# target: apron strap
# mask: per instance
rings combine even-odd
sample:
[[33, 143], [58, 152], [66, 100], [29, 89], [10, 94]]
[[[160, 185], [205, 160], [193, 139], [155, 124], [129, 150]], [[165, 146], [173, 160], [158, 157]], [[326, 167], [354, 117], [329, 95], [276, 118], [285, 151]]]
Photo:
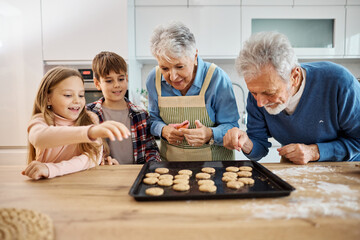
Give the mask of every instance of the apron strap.
[[212, 63], [209, 68], [203, 84], [203, 85], [199, 94], [199, 96], [204, 96], [207, 89], [211, 81], [213, 73], [217, 66], [213, 63]]
[[159, 66], [156, 66], [156, 88], [158, 97], [161, 97], [161, 72]]

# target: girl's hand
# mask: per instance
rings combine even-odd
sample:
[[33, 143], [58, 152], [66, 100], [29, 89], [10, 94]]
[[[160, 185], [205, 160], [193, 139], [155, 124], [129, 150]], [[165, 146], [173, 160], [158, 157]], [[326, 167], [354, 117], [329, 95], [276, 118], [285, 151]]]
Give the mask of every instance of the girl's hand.
[[108, 138], [112, 141], [114, 141], [117, 139], [121, 142], [124, 138], [128, 138], [130, 136], [130, 132], [125, 125], [119, 122], [113, 121], [106, 121], [102, 123], [101, 124], [92, 126], [88, 131], [88, 135], [90, 139], [104, 138]]
[[184, 135], [189, 145], [197, 147], [201, 146], [210, 141], [211, 138], [213, 134], [211, 129], [203, 125], [202, 124], [199, 120], [195, 120], [196, 129], [180, 129], [180, 130]]
[[43, 163], [36, 161], [32, 161], [27, 167], [22, 173], [22, 174], [27, 176], [35, 180], [37, 180], [41, 178], [48, 178], [49, 176], [49, 170], [47, 166]]
[[112, 156], [109, 156], [105, 158], [101, 161], [100, 165], [119, 165], [119, 163], [116, 159], [111, 157]]

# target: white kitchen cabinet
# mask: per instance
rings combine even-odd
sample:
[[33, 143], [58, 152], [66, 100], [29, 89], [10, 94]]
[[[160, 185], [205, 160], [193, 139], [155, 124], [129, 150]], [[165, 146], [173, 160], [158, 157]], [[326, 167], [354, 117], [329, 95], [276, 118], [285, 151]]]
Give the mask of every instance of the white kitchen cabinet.
[[172, 1], [166, 0], [134, 0], [135, 2], [135, 6], [187, 6], [188, 4], [188, 0], [170, 0]]
[[112, 51], [117, 53], [126, 59], [128, 58], [127, 0], [104, 0], [100, 1], [96, 0], [42, 0], [41, 10], [42, 14], [43, 48], [43, 57], [46, 62], [57, 61], [91, 61], [98, 52], [102, 51]]
[[346, 38], [345, 53], [346, 57], [360, 57], [360, 6], [347, 6], [346, 11]]
[[200, 56], [204, 58], [235, 58], [240, 49], [240, 5], [238, 6], [192, 6], [188, 7], [184, 6], [170, 7], [136, 7], [136, 56], [138, 60], [149, 59], [153, 58], [150, 51], [150, 39], [154, 29], [157, 25], [168, 23], [173, 20], [183, 22], [194, 33]]
[[242, 6], [242, 41], [246, 40], [254, 33], [260, 31], [277, 31], [287, 35], [294, 48], [296, 53], [299, 57], [306, 58], [323, 57], [327, 58], [334, 57], [341, 57], [344, 55], [345, 17], [345, 10], [344, 6], [297, 6], [293, 7], [289, 6], [278, 6], [274, 7], [266, 6]]
[[40, 0], [1, 0], [0, 5], [0, 75], [1, 86], [0, 91], [1, 99], [0, 110], [1, 114], [0, 121], [0, 165], [5, 164], [25, 164], [27, 140], [27, 126], [31, 116], [34, 101], [37, 90], [43, 74], [42, 65], [41, 38], [41, 25]]
[[[349, 0], [271, 0], [273, 1], [265, 0], [242, 0], [242, 5], [247, 6], [302, 6], [300, 5], [313, 6], [317, 5], [326, 6], [340, 6], [340, 5], [344, 6], [346, 3], [346, 1], [349, 2]], [[357, 0], [352, 0], [355, 1], [359, 1]]]

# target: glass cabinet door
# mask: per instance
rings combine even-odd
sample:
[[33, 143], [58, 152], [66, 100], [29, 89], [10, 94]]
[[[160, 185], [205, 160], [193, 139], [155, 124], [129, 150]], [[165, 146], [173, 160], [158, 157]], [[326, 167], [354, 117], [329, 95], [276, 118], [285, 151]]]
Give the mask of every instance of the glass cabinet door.
[[252, 23], [251, 26], [252, 30], [252, 34], [263, 31], [276, 31], [284, 34], [288, 37], [294, 48], [334, 48], [334, 19], [252, 19]]
[[264, 6], [247, 6], [242, 8], [242, 42], [247, 40], [251, 34], [263, 31], [276, 31], [284, 34], [288, 37], [298, 56], [304, 58], [308, 57], [312, 58], [317, 57], [338, 57], [344, 55], [345, 13], [344, 6], [297, 6], [293, 7], [289, 6], [280, 7]]

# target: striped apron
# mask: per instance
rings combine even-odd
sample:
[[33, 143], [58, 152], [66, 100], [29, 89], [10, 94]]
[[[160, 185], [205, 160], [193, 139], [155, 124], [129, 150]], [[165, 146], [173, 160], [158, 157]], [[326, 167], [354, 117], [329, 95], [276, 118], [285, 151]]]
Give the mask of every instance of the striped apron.
[[[180, 123], [186, 120], [190, 121], [189, 129], [196, 129], [195, 120], [199, 120], [205, 127], [212, 127], [216, 124], [210, 119], [206, 109], [205, 98], [205, 93], [210, 83], [213, 73], [216, 68], [216, 64], [211, 64], [205, 79], [199, 95], [193, 96], [175, 96], [161, 97], [161, 72], [159, 67], [156, 68], [156, 88], [158, 96], [158, 104], [160, 116], [166, 124], [175, 124]], [[161, 137], [160, 153], [162, 161], [211, 161], [234, 160], [234, 152], [222, 146], [205, 144], [203, 146], [197, 147], [190, 146], [184, 137], [183, 142], [178, 145], [173, 145]]]

